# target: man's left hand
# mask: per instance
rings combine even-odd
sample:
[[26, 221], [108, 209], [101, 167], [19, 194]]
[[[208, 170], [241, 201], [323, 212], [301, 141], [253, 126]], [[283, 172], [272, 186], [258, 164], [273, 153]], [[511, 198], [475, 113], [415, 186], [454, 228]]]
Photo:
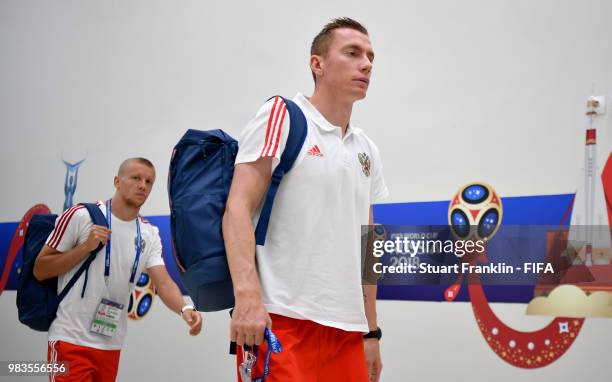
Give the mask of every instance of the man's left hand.
[[182, 316], [183, 320], [190, 326], [189, 334], [193, 336], [197, 335], [201, 331], [202, 323], [202, 318], [199, 312], [191, 309], [186, 309]]
[[364, 343], [365, 359], [367, 367], [369, 380], [371, 382], [378, 382], [379, 380], [382, 369], [382, 363], [381, 359], [380, 352], [379, 340], [372, 338], [368, 339], [364, 339]]

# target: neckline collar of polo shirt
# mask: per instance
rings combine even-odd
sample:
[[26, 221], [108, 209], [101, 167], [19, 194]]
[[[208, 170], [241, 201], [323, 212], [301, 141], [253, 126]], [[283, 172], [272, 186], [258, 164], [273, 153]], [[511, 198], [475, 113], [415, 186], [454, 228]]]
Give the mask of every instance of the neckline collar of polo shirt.
[[317, 125], [321, 128], [326, 131], [332, 131], [336, 132], [340, 138], [345, 139], [352, 135], [354, 128], [350, 122], [346, 133], [344, 137], [342, 137], [342, 131], [341, 127], [331, 124], [311, 103], [309, 99], [301, 93], [297, 93], [295, 100], [305, 113], [307, 113], [310, 118], [314, 120]]

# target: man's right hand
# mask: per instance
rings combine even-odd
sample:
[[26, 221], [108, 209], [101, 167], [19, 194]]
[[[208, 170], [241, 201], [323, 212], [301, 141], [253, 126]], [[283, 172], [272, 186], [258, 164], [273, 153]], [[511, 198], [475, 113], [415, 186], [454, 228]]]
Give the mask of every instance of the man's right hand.
[[108, 239], [112, 231], [106, 227], [97, 225], [92, 225], [91, 230], [87, 239], [83, 245], [87, 252], [92, 252], [97, 248], [99, 244], [106, 245]]
[[271, 328], [272, 321], [260, 297], [247, 297], [237, 299], [232, 316], [231, 323], [231, 340], [241, 346], [247, 345], [249, 346], [261, 344], [264, 338], [264, 332], [266, 327]]
[[263, 341], [265, 328], [271, 328], [271, 319], [262, 301], [260, 283], [256, 266], [255, 253], [256, 244], [252, 219], [257, 208], [263, 199], [270, 183], [273, 157], [263, 157], [254, 162], [242, 163], [235, 165], [233, 178], [222, 223], [222, 229], [227, 258], [233, 284], [235, 297], [235, 305], [232, 317], [230, 331], [230, 338], [240, 346], [249, 345], [258, 345]]

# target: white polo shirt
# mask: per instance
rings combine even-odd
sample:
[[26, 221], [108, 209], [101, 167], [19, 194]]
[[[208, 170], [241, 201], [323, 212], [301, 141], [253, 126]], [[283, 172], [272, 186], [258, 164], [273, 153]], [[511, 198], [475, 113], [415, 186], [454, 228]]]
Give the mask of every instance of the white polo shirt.
[[[265, 244], [256, 248], [257, 265], [262, 287], [264, 303], [269, 312], [293, 318], [310, 320], [320, 324], [350, 331], [368, 332], [363, 300], [361, 261], [361, 226], [369, 223], [369, 207], [388, 195], [388, 191], [383, 178], [382, 165], [378, 149], [362, 130], [351, 125], [343, 138], [341, 128], [330, 124], [301, 93], [293, 99], [305, 114], [308, 125], [308, 133], [301, 151], [291, 171], [283, 178], [274, 202]], [[287, 139], [290, 121], [282, 99], [278, 97], [267, 102], [247, 125], [240, 138], [236, 164], [255, 161], [261, 157], [274, 157], [273, 168], [278, 164]], [[255, 227], [260, 216], [257, 212], [253, 223]]]
[[[84, 273], [77, 281], [59, 306], [56, 317], [49, 330], [49, 341], [59, 340], [78, 345], [107, 350], [121, 349], [127, 328], [127, 312], [131, 290], [129, 281], [136, 254], [136, 239], [137, 235], [136, 220], [124, 221], [112, 215], [112, 223], [109, 287], [106, 287], [104, 280], [105, 247], [100, 250], [89, 267], [87, 285], [84, 296], [81, 296], [84, 280]], [[66, 211], [57, 219], [55, 228], [45, 243], [60, 252], [65, 252], [86, 241], [92, 226], [91, 218], [85, 207], [76, 205]], [[141, 230], [142, 250], [134, 282], [137, 282], [141, 272], [154, 266], [164, 265], [161, 242], [157, 228], [139, 216]], [[90, 331], [90, 326], [102, 297], [108, 298], [124, 305], [116, 334], [111, 338]], [[85, 259], [67, 273], [58, 277], [58, 294], [62, 290], [85, 260]], [[101, 202], [97, 203], [105, 216], [106, 214], [105, 205]]]

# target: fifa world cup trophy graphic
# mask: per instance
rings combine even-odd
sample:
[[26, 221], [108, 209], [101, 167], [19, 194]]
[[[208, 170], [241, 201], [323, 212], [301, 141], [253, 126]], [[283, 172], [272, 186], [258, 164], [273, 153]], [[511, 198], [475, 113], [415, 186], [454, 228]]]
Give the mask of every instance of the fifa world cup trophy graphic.
[[73, 204], [73, 198], [76, 191], [77, 184], [78, 172], [80, 165], [86, 160], [84, 159], [76, 163], [72, 164], [64, 160], [62, 161], [66, 166], [66, 172], [64, 189], [65, 195], [65, 200], [63, 206], [63, 212], [70, 208]]

